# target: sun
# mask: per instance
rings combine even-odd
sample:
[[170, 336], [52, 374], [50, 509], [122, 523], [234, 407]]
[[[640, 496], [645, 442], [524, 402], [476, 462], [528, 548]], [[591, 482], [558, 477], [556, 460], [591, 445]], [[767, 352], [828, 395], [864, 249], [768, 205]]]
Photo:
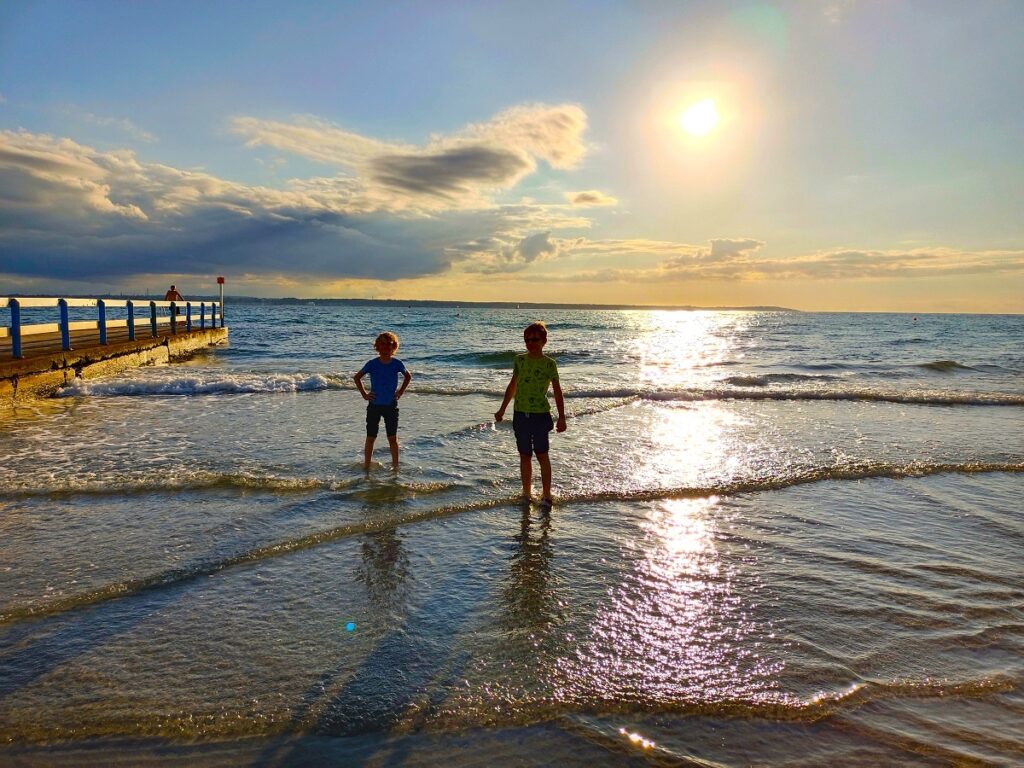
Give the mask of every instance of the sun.
[[686, 132], [694, 136], [705, 136], [715, 128], [719, 121], [719, 114], [714, 100], [708, 98], [693, 104], [684, 110], [679, 119], [679, 123]]

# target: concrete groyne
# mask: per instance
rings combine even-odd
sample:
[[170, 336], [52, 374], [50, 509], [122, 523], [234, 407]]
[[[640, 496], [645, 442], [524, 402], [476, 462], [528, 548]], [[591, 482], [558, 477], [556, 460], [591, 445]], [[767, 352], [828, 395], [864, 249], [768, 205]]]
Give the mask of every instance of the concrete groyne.
[[77, 377], [90, 379], [113, 375], [135, 367], [165, 363], [190, 357], [198, 350], [228, 341], [228, 332], [226, 328], [196, 330], [141, 340], [123, 342], [66, 351], [19, 360], [0, 362], [0, 403], [14, 404], [18, 401], [50, 396]]
[[[51, 396], [77, 378], [92, 379], [115, 375], [131, 368], [166, 363], [187, 358], [205, 348], [226, 343], [229, 329], [224, 326], [222, 303], [204, 302], [196, 305], [200, 315], [194, 323], [192, 303], [115, 301], [99, 299], [12, 299], [6, 302], [11, 309], [11, 325], [0, 327], [0, 406]], [[60, 307], [59, 323], [25, 324], [21, 313], [24, 306], [40, 308]], [[69, 307], [98, 308], [98, 319], [85, 321], [71, 319]], [[108, 317], [108, 312], [119, 307], [127, 312], [127, 319], [118, 320]], [[148, 309], [148, 316], [135, 320], [134, 304]], [[219, 308], [220, 324], [216, 323]]]

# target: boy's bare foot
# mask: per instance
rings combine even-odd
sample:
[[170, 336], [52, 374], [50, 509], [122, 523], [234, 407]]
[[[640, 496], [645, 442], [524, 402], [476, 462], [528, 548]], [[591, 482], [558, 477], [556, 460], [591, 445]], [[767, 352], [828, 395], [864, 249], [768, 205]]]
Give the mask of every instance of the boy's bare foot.
[[521, 493], [518, 500], [520, 504], [527, 505], [532, 503], [532, 499], [531, 495], [526, 493]]
[[540, 502], [542, 509], [550, 510], [553, 505], [553, 500], [551, 496], [543, 496]]

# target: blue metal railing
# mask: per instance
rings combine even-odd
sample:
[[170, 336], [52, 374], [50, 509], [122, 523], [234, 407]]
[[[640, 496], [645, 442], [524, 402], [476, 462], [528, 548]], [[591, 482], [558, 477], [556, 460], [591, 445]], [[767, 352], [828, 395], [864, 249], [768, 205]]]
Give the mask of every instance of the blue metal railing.
[[[24, 358], [24, 343], [29, 338], [59, 332], [62, 350], [71, 351], [71, 332], [77, 330], [98, 330], [99, 345], [108, 345], [108, 328], [126, 326], [128, 339], [135, 342], [137, 329], [135, 318], [135, 307], [139, 300], [88, 299], [56, 297], [8, 297], [5, 302], [10, 311], [10, 328], [0, 327], [0, 338], [10, 335], [12, 356], [17, 359]], [[184, 304], [184, 332], [194, 331], [191, 300], [186, 302], [144, 300], [149, 306], [149, 328], [151, 337], [158, 338], [160, 326], [169, 326], [171, 334], [178, 334], [180, 305]], [[199, 306], [199, 330], [205, 330], [207, 326], [206, 307], [210, 308], [210, 328], [218, 328], [218, 313], [220, 320], [219, 327], [224, 327], [223, 301], [200, 301]], [[58, 308], [58, 323], [23, 323], [23, 309]], [[70, 317], [70, 308], [96, 307], [96, 320], [73, 322]], [[109, 308], [125, 308], [127, 316], [126, 320], [108, 320]], [[158, 308], [168, 308], [167, 318], [158, 316]]]

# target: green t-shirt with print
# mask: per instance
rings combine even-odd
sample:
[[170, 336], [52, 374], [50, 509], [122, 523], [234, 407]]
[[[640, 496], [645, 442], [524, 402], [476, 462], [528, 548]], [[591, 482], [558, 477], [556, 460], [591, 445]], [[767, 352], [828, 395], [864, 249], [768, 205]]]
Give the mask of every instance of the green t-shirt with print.
[[556, 361], [546, 356], [532, 358], [527, 354], [518, 354], [514, 361], [514, 372], [517, 380], [514, 404], [514, 410], [529, 413], [550, 413], [550, 405], [546, 397], [550, 382], [559, 380]]

